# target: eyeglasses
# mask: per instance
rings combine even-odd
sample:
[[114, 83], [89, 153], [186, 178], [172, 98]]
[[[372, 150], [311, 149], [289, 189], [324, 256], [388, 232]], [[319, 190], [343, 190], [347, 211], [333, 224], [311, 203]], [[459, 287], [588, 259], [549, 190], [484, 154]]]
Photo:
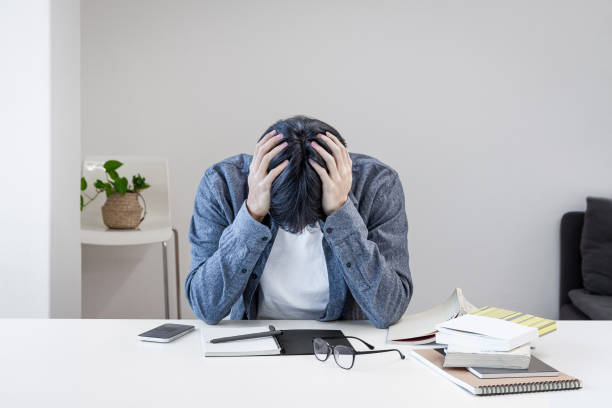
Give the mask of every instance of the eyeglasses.
[[[406, 357], [397, 349], [390, 349], [374, 350], [375, 347], [363, 340], [353, 336], [346, 336], [342, 337], [317, 337], [313, 339], [313, 348], [315, 357], [320, 361], [326, 361], [332, 353], [337, 366], [347, 370], [353, 368], [355, 357], [356, 355], [382, 353], [387, 352], [397, 351], [402, 359]], [[324, 339], [331, 339], [333, 338], [350, 338], [358, 340], [367, 346], [371, 351], [356, 351], [351, 347], [344, 345], [338, 345], [332, 346]]]

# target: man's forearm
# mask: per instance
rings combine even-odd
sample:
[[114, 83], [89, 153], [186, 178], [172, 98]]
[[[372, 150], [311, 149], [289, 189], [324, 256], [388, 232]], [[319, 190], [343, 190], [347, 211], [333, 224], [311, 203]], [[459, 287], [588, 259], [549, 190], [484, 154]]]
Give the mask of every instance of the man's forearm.
[[209, 257], [203, 258], [192, 255], [192, 269], [186, 281], [186, 291], [189, 302], [197, 317], [209, 324], [215, 324], [229, 314], [233, 305], [242, 295], [249, 280], [251, 273], [268, 242], [271, 236], [269, 228], [253, 219], [243, 203], [233, 223], [224, 230], [219, 240], [218, 249]]
[[[341, 261], [345, 280], [353, 296], [364, 312], [376, 327], [385, 328], [397, 321], [405, 311], [411, 296], [411, 282], [408, 261], [407, 239], [406, 241], [407, 225], [404, 214], [400, 213], [386, 222], [390, 225], [383, 225], [384, 230], [372, 231], [373, 239], [368, 239], [368, 230], [362, 218], [352, 202], [348, 200], [343, 206], [327, 218], [324, 228], [324, 234], [337, 258]], [[394, 255], [387, 257], [383, 256], [383, 252]]]

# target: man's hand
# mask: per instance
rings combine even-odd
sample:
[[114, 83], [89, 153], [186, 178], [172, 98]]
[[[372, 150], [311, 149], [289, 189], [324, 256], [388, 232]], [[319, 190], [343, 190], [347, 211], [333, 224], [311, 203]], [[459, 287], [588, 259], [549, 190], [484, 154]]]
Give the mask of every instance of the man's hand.
[[322, 180], [323, 188], [322, 207], [326, 215], [329, 215], [341, 207], [346, 201], [352, 185], [352, 161], [347, 150], [337, 137], [329, 132], [326, 132], [326, 135], [318, 134], [319, 139], [327, 145], [333, 153], [333, 155], [329, 153], [315, 141], [311, 142], [312, 146], [324, 160], [327, 166], [328, 171], [323, 167], [313, 160], [309, 158], [309, 163], [315, 170]]
[[270, 191], [271, 185], [274, 180], [284, 169], [288, 164], [288, 160], [286, 160], [268, 172], [267, 171], [270, 162], [281, 150], [287, 146], [286, 142], [272, 148], [284, 136], [281, 134], [275, 135], [277, 130], [273, 130], [267, 134], [257, 143], [251, 164], [249, 170], [248, 182], [249, 190], [246, 206], [251, 216], [260, 222], [262, 221], [269, 211], [270, 205]]

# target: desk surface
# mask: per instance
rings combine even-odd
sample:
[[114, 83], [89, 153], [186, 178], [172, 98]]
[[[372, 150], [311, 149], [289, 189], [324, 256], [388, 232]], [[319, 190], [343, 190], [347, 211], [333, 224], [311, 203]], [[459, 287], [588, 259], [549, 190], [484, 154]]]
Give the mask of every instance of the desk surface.
[[[180, 407], [183, 402], [195, 402], [201, 407], [289, 406], [294, 407], [406, 407], [424, 403], [428, 406], [493, 406], [525, 407], [564, 406], [579, 407], [578, 403], [609, 401], [612, 384], [610, 370], [612, 362], [609, 346], [612, 335], [612, 322], [558, 322], [558, 331], [538, 340], [534, 354], [555, 367], [581, 379], [584, 386], [583, 390], [486, 397], [475, 397], [436, 374], [409, 356], [403, 361], [394, 353], [358, 356], [351, 371], [341, 370], [332, 360], [322, 364], [312, 356], [203, 358], [199, 331], [207, 327], [200, 322], [183, 320], [182, 323], [196, 324], [199, 329], [170, 344], [138, 342], [136, 335], [165, 321], [159, 320], [88, 320], [0, 319], [0, 406], [90, 407], [105, 406]], [[277, 328], [339, 328], [346, 334], [360, 337], [374, 344], [376, 348], [393, 347], [385, 344], [386, 330], [379, 330], [364, 321], [322, 323], [310, 321], [273, 321]], [[221, 325], [242, 326], [268, 324], [262, 321], [223, 321]], [[407, 354], [410, 348], [400, 346]]]

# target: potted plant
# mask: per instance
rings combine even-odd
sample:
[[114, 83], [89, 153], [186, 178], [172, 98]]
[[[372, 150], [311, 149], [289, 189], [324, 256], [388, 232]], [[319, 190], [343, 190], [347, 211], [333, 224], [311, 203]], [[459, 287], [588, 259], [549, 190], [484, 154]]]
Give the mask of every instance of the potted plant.
[[[81, 177], [81, 188], [80, 205], [81, 211], [96, 198], [100, 193], [105, 192], [107, 197], [105, 203], [102, 207], [102, 215], [104, 224], [109, 228], [116, 229], [134, 229], [143, 221], [146, 215], [146, 202], [140, 192], [150, 186], [146, 182], [145, 178], [139, 174], [132, 176], [132, 182], [130, 186], [127, 178], [118, 176], [117, 170], [124, 164], [116, 160], [108, 160], [104, 164], [106, 182], [98, 179], [93, 184], [96, 191], [95, 195], [90, 196], [85, 193], [88, 185], [85, 178]], [[143, 201], [144, 209], [140, 204], [138, 200], [140, 197]]]

